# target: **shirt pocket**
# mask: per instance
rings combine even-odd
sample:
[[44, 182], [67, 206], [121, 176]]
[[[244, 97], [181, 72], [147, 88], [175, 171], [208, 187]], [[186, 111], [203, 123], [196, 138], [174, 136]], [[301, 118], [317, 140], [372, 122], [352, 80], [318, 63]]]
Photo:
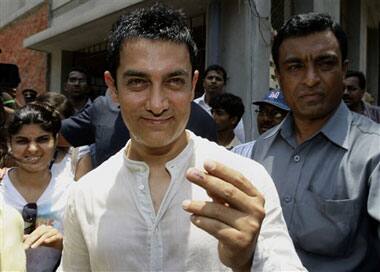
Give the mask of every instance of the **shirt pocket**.
[[349, 255], [354, 240], [356, 235], [361, 212], [361, 202], [359, 198], [334, 200], [324, 199], [312, 191], [306, 191], [301, 204], [297, 205], [293, 219], [294, 226], [292, 235], [295, 235], [295, 246], [305, 251], [314, 254], [335, 257], [341, 257]]

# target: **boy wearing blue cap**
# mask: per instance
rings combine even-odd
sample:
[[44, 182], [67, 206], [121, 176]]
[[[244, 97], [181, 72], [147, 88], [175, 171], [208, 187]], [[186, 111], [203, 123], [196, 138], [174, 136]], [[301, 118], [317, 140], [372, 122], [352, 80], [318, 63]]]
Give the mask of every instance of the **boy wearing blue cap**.
[[262, 100], [252, 102], [254, 105], [258, 105], [260, 107], [256, 110], [257, 114], [257, 122], [258, 130], [260, 135], [262, 134], [271, 128], [279, 124], [284, 118], [289, 111], [290, 110], [288, 106], [285, 101], [284, 97], [280, 89], [275, 90], [271, 90], [264, 96]]
[[[254, 101], [253, 104], [258, 106], [257, 113], [257, 123], [258, 131], [260, 135], [264, 133], [268, 130], [277, 125], [282, 121], [290, 110], [288, 106], [285, 101], [284, 97], [280, 89], [270, 89], [268, 93], [264, 96], [262, 100]], [[247, 157], [251, 157], [252, 150], [255, 143], [255, 140], [247, 143], [239, 145], [232, 149], [232, 151], [243, 156]]]

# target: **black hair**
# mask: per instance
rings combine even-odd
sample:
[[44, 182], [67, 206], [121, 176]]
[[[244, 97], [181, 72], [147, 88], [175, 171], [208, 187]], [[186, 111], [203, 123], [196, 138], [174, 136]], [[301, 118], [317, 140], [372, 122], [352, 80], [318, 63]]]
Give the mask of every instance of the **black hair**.
[[366, 79], [364, 73], [360, 72], [362, 71], [348, 70], [345, 76], [345, 78], [351, 77], [355, 77], [357, 78], [359, 82], [359, 86], [361, 90], [364, 90], [366, 87]]
[[21, 129], [25, 125], [37, 124], [45, 131], [51, 133], [55, 137], [56, 137], [61, 127], [61, 119], [59, 114], [54, 108], [47, 104], [41, 104], [34, 102], [26, 105], [16, 110], [13, 118], [10, 122], [8, 128], [8, 132], [9, 136], [17, 134]]
[[37, 97], [36, 102], [41, 103], [46, 103], [53, 107], [56, 111], [58, 111], [62, 118], [63, 119], [69, 118], [71, 116], [75, 114], [75, 110], [73, 105], [68, 98], [64, 95], [60, 93], [52, 92], [47, 92]]
[[290, 38], [301, 37], [320, 32], [328, 30], [332, 31], [338, 41], [342, 57], [342, 62], [346, 60], [347, 56], [347, 37], [341, 26], [333, 20], [329, 15], [321, 13], [306, 13], [292, 16], [281, 28], [278, 32], [273, 41], [272, 50], [272, 56], [277, 69], [279, 69], [279, 49], [281, 45], [284, 40]]
[[208, 66], [205, 71], [204, 76], [205, 74], [205, 78], [207, 76], [208, 72], [213, 71], [221, 72], [223, 77], [224, 82], [224, 86], [226, 84], [227, 80], [227, 73], [225, 69], [221, 66], [217, 64], [213, 64], [213, 65]]
[[150, 7], [138, 9], [128, 14], [120, 16], [117, 22], [113, 25], [112, 30], [108, 36], [107, 55], [108, 69], [115, 80], [116, 80], [116, 70], [120, 63], [120, 52], [123, 42], [129, 39], [144, 39], [168, 41], [180, 44], [186, 44], [189, 51], [191, 65], [193, 64], [197, 53], [197, 48], [186, 22], [186, 18], [184, 14], [181, 10], [175, 10], [160, 3], [156, 3]]
[[230, 116], [231, 117], [237, 117], [238, 119], [236, 126], [242, 117], [244, 113], [244, 105], [241, 98], [237, 96], [230, 93], [224, 93], [222, 94], [221, 94], [211, 98], [209, 105], [214, 110], [218, 109], [222, 109], [226, 111]]
[[81, 73], [85, 75], [87, 84], [89, 85], [90, 81], [90, 78], [89, 73], [87, 69], [81, 66], [76, 66], [72, 67], [67, 75], [66, 81], [68, 81], [68, 79], [70, 75], [70, 73], [76, 71], [74, 72], [78, 72]]

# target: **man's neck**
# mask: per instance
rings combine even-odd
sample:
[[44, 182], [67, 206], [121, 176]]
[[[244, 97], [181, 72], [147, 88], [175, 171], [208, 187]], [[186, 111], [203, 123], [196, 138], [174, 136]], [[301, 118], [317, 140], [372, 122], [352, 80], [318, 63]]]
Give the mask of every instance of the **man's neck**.
[[335, 111], [334, 111], [328, 115], [321, 118], [315, 119], [299, 118], [293, 115], [294, 122], [295, 128], [295, 133], [298, 145], [299, 144], [301, 144], [312, 137], [314, 135], [326, 124]]
[[217, 140], [219, 145], [226, 146], [232, 141], [235, 136], [235, 135], [232, 128], [232, 130], [230, 130], [218, 131], [217, 136]]
[[174, 142], [167, 146], [159, 148], [152, 148], [144, 146], [132, 139], [126, 151], [127, 156], [129, 159], [142, 161], [149, 165], [149, 185], [151, 197], [156, 214], [158, 213], [160, 207], [170, 183], [171, 179], [170, 173], [168, 171], [165, 166], [167, 162], [173, 159], [185, 149], [188, 142], [188, 137], [186, 131]]
[[156, 167], [160, 165], [164, 167], [167, 162], [173, 159], [180, 153], [181, 153], [186, 146], [188, 142], [188, 137], [185, 131], [181, 136], [172, 143], [166, 146], [154, 148], [145, 146], [132, 139], [126, 151], [127, 157], [132, 160], [143, 161], [151, 167]]
[[364, 112], [364, 102], [360, 101], [360, 102], [349, 107], [351, 111], [361, 114]]
[[86, 97], [82, 98], [79, 98], [81, 99], [77, 98], [69, 100], [72, 102], [72, 103], [76, 112], [81, 110], [86, 104], [88, 100], [88, 98]]

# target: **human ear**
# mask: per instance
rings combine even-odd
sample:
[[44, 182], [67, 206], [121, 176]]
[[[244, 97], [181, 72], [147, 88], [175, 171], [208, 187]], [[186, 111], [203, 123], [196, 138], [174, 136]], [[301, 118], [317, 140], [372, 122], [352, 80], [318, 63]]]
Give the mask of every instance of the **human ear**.
[[112, 99], [114, 103], [119, 103], [118, 98], [118, 90], [117, 90], [115, 81], [112, 76], [110, 72], [109, 71], [105, 71], [104, 74], [104, 79], [110, 93]]
[[194, 98], [196, 85], [199, 77], [199, 71], [197, 70], [195, 70], [192, 78], [192, 96], [191, 100], [195, 99]]

